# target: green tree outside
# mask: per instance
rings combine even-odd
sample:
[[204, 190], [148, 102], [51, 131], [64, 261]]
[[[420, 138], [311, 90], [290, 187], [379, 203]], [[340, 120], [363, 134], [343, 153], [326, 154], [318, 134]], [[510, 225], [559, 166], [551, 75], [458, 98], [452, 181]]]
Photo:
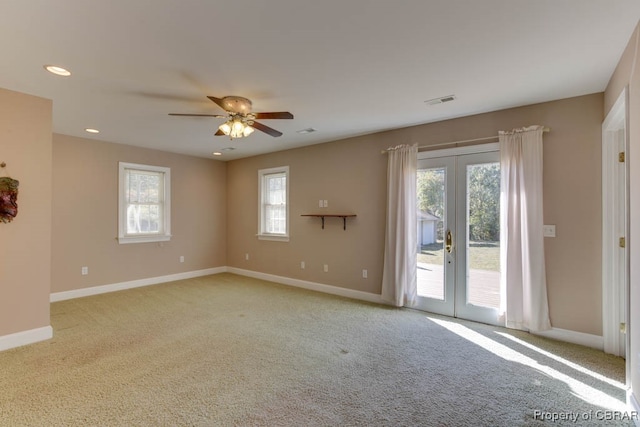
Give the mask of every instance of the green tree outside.
[[[498, 163], [470, 165], [467, 169], [467, 193], [469, 237], [470, 241], [488, 241], [497, 242], [500, 238], [500, 169]], [[418, 192], [417, 205], [419, 210], [428, 212], [442, 219], [438, 224], [437, 231], [437, 240], [443, 240], [443, 220], [445, 216], [445, 172], [444, 168], [418, 170], [417, 183]]]
[[472, 241], [499, 241], [500, 237], [500, 171], [499, 164], [495, 163], [483, 164], [472, 165], [467, 168], [467, 192], [469, 239]]

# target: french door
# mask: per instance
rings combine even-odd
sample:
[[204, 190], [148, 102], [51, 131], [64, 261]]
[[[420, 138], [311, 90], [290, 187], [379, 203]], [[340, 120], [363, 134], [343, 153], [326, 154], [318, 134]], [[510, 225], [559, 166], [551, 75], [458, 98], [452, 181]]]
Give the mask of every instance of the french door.
[[434, 313], [492, 324], [503, 325], [505, 320], [501, 317], [500, 257], [500, 171], [498, 151], [453, 155], [418, 160], [417, 186], [418, 216], [418, 236], [417, 273], [418, 297], [417, 308]]

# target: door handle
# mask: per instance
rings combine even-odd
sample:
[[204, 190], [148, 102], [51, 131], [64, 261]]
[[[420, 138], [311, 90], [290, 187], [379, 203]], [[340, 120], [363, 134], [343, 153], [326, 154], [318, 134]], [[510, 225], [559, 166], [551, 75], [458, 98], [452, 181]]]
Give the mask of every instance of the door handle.
[[447, 230], [446, 237], [445, 250], [449, 253], [453, 252], [452, 251], [452, 235], [450, 230]]

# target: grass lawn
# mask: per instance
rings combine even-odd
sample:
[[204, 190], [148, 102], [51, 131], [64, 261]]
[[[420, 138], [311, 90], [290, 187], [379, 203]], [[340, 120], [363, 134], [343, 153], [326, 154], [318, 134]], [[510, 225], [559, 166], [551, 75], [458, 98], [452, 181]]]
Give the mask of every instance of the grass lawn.
[[[470, 259], [469, 262], [470, 269], [477, 269], [493, 271], [500, 271], [500, 249], [499, 242], [470, 242], [468, 255]], [[443, 243], [442, 241], [433, 244], [422, 246], [418, 256], [418, 262], [440, 265], [443, 265]], [[454, 247], [454, 252], [461, 249]]]

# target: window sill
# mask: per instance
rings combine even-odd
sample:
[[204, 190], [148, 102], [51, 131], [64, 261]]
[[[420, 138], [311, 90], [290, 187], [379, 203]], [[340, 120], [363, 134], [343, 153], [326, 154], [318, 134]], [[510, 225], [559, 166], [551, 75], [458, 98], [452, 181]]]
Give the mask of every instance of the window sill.
[[258, 234], [257, 237], [259, 240], [278, 241], [288, 242], [289, 240], [289, 236], [287, 235], [264, 234], [263, 234]]
[[160, 242], [170, 241], [172, 235], [146, 235], [144, 236], [119, 236], [118, 239], [119, 244], [143, 243], [147, 243]]

